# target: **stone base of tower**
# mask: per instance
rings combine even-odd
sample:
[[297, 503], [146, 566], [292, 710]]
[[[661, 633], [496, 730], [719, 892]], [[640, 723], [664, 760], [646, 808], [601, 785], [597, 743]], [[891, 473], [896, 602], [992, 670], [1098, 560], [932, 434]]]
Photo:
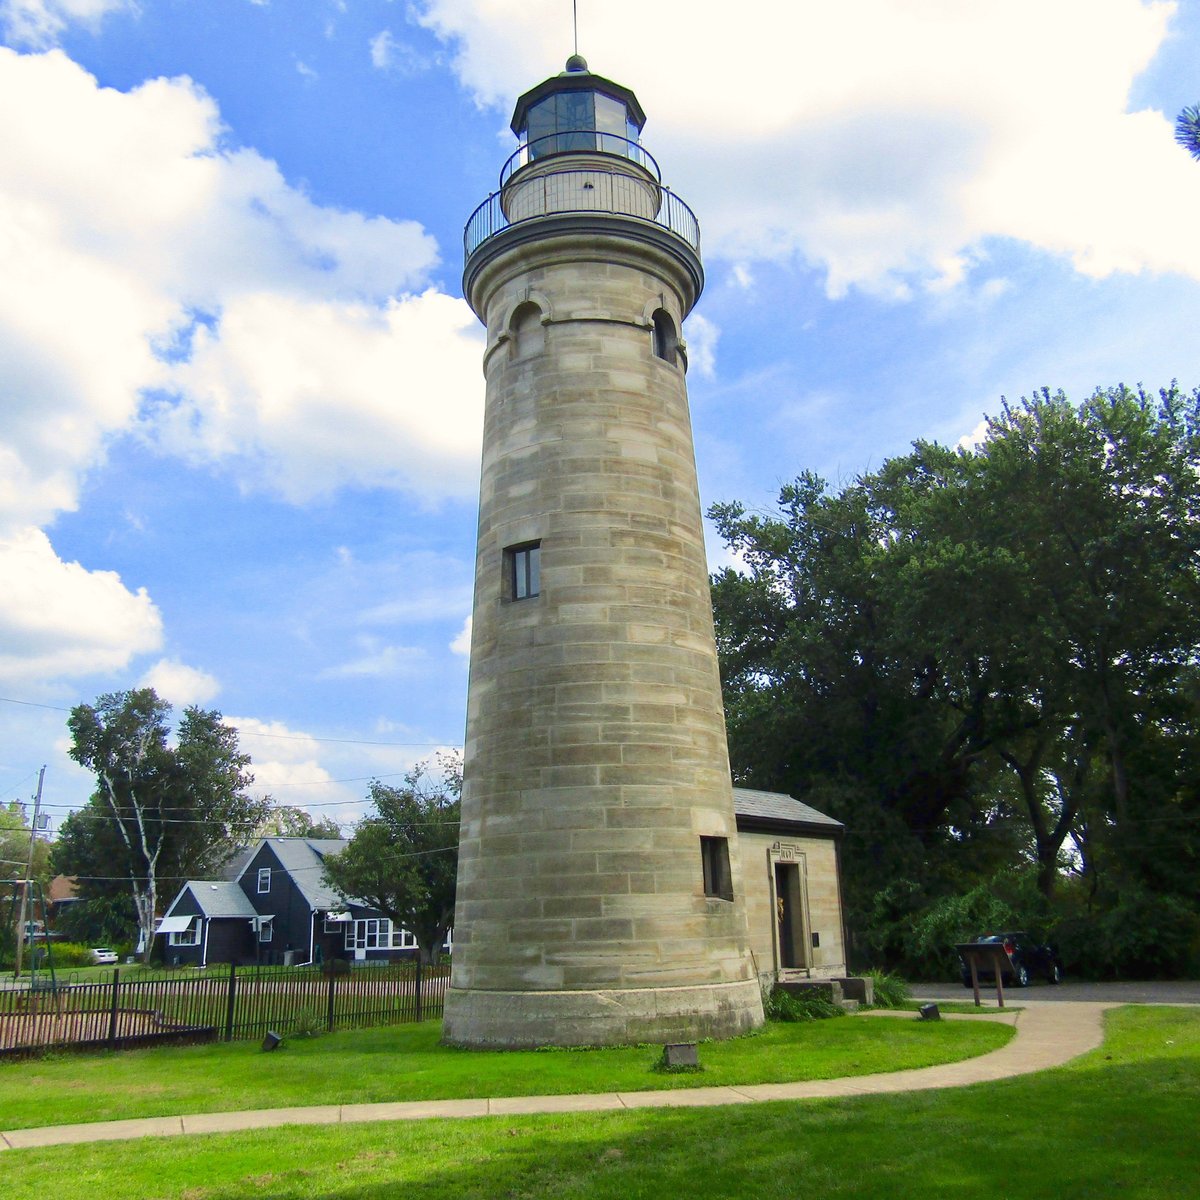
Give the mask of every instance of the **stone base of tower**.
[[764, 1019], [758, 979], [733, 983], [695, 986], [583, 991], [492, 991], [448, 989], [445, 1000], [443, 1042], [470, 1048], [532, 1048], [542, 1046], [572, 1047], [690, 1042], [706, 1039], [727, 1039], [760, 1027]]

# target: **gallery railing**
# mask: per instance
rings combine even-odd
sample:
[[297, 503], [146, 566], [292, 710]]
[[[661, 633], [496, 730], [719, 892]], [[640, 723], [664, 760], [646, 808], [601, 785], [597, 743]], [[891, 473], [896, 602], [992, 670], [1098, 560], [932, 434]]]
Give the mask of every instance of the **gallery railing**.
[[464, 250], [466, 260], [487, 240], [524, 221], [553, 216], [605, 213], [633, 218], [672, 232], [698, 253], [700, 245], [699, 223], [689, 206], [674, 193], [647, 176], [614, 168], [589, 167], [562, 171], [534, 171], [527, 177], [513, 176], [501, 190], [489, 196], [470, 217], [464, 230]]

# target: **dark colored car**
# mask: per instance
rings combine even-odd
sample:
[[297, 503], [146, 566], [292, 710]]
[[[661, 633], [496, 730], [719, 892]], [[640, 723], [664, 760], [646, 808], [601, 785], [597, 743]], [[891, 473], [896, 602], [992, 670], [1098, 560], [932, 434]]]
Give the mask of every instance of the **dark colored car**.
[[[1057, 953], [1051, 946], [1036, 942], [1028, 933], [1018, 931], [982, 935], [974, 940], [979, 943], [1003, 943], [1009, 964], [1001, 973], [1003, 983], [1020, 987], [1027, 987], [1034, 975], [1040, 975], [1053, 985], [1062, 981], [1062, 965]], [[970, 970], [966, 963], [961, 962], [961, 973], [963, 986], [972, 987]], [[976, 974], [981, 982], [995, 978], [992, 970], [979, 967]]]

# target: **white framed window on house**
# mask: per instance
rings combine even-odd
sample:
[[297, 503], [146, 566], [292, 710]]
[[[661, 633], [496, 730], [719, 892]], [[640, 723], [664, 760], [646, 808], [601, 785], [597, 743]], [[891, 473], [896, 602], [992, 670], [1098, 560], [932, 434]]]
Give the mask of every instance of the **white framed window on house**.
[[257, 873], [257, 893], [264, 894], [269, 892], [271, 888], [271, 880], [272, 872], [270, 868], [260, 868]]
[[350, 922], [348, 914], [330, 912], [326, 914], [324, 920], [324, 932], [329, 933], [338, 933], [348, 928]]
[[418, 947], [415, 937], [407, 930], [395, 924], [388, 918], [368, 918], [343, 923], [346, 931], [345, 940], [345, 950], [414, 950]]
[[273, 935], [273, 920], [269, 918], [264, 918], [260, 920], [259, 929], [259, 935], [258, 939], [260, 943], [267, 943], [272, 941]]
[[169, 936], [169, 945], [174, 946], [194, 946], [200, 943], [200, 931], [202, 918], [198, 917], [185, 929], [178, 932], [172, 932]]
[[390, 948], [392, 922], [386, 918], [357, 919], [352, 923], [347, 923], [345, 945], [346, 950], [374, 950]]

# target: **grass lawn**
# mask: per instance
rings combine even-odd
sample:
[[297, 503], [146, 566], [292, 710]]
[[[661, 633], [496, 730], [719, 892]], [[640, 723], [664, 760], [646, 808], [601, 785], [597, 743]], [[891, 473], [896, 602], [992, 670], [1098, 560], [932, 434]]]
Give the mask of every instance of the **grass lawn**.
[[288, 1039], [280, 1050], [265, 1055], [256, 1043], [241, 1042], [179, 1048], [62, 1056], [0, 1063], [0, 1129], [144, 1116], [319, 1104], [672, 1088], [827, 1078], [916, 1067], [973, 1057], [1002, 1045], [1013, 1035], [1010, 1027], [989, 1022], [923, 1023], [906, 1014], [894, 1018], [845, 1018], [798, 1024], [771, 1023], [757, 1035], [701, 1046], [702, 1073], [663, 1074], [653, 1070], [662, 1048], [648, 1047], [579, 1051], [469, 1052], [440, 1046], [441, 1023], [437, 1021], [343, 1032], [310, 1039]]
[[[864, 1197], [1053, 1200], [1158, 1200], [1195, 1194], [1200, 1158], [1196, 1129], [1200, 1105], [1200, 1010], [1128, 1007], [1109, 1014], [1104, 1047], [1060, 1069], [996, 1083], [937, 1092], [692, 1110], [653, 1110], [423, 1123], [297, 1128], [229, 1135], [5, 1152], [0, 1197], [83, 1193], [93, 1200], [133, 1197], [152, 1200], [371, 1200], [402, 1195], [428, 1200], [597, 1200], [775, 1198], [815, 1195], [836, 1200]], [[874, 1019], [862, 1023], [891, 1036], [900, 1026]]]

